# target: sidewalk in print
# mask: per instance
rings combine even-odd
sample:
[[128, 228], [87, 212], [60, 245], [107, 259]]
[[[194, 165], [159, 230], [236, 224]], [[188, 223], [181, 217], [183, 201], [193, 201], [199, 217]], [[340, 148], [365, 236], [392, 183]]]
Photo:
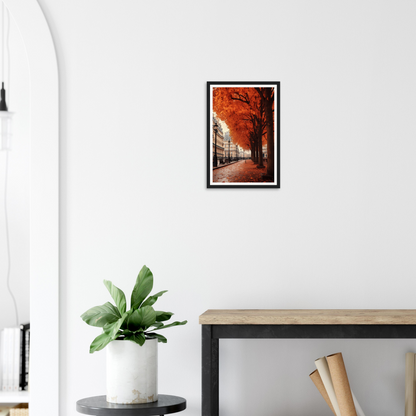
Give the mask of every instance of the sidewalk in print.
[[251, 160], [246, 160], [244, 161], [240, 161], [231, 165], [225, 167], [221, 169], [217, 169], [213, 171], [213, 182], [218, 182], [222, 183], [231, 182], [270, 182], [262, 179], [262, 175], [266, 173], [267, 168], [259, 169], [255, 163]]
[[213, 170], [219, 169], [233, 164], [238, 163], [238, 161], [233, 161], [231, 162], [226, 164], [220, 165], [216, 166], [218, 167], [213, 167]]

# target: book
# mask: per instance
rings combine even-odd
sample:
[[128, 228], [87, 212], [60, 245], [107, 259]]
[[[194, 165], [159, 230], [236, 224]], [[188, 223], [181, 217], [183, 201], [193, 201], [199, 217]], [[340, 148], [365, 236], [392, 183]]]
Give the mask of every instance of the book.
[[19, 391], [20, 368], [19, 366], [20, 360], [20, 328], [12, 328], [12, 333], [14, 338], [13, 347], [13, 366], [12, 387], [12, 391], [15, 391], [13, 392]]
[[29, 385], [30, 363], [30, 324], [26, 324], [24, 327], [25, 334], [24, 337], [25, 348], [24, 365], [24, 381], [22, 389], [25, 390], [29, 390]]
[[1, 358], [2, 376], [2, 391], [7, 391], [7, 356], [8, 350], [6, 340], [6, 329], [3, 329], [2, 332], [1, 342], [2, 344], [2, 354]]
[[2, 390], [10, 392], [19, 390], [19, 371], [20, 349], [20, 332], [19, 328], [5, 328], [3, 333], [4, 337], [4, 341], [3, 345], [4, 349], [4, 353], [2, 356], [2, 361], [3, 381]]
[[0, 391], [11, 392], [15, 392], [21, 390], [28, 390], [29, 370], [30, 340], [30, 324], [23, 324], [18, 328], [5, 328], [0, 331]]
[[21, 348], [20, 357], [20, 379], [19, 383], [20, 387], [20, 390], [28, 390], [28, 383], [29, 361], [29, 353], [30, 331], [30, 324], [28, 323], [26, 324], [21, 324], [20, 327], [21, 336], [20, 339]]
[[0, 333], [0, 391], [2, 391], [3, 381], [3, 354], [4, 350], [3, 339], [3, 330], [1, 330]]
[[11, 391], [11, 382], [12, 366], [11, 362], [12, 356], [12, 347], [13, 339], [10, 328], [4, 328], [4, 339], [3, 370], [3, 383], [2, 390], [8, 392], [6, 391]]
[[23, 376], [23, 371], [24, 355], [25, 351], [24, 350], [24, 332], [22, 328], [22, 326], [20, 326], [20, 336], [19, 355], [19, 390], [23, 390], [23, 386], [22, 382]]

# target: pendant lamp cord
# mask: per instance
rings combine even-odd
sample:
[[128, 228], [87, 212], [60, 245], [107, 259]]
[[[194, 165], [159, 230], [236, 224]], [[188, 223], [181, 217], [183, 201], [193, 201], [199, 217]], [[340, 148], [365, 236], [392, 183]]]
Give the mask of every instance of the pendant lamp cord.
[[[9, 109], [11, 104], [10, 83], [11, 78], [10, 63], [11, 62], [10, 55], [10, 44], [9, 40], [10, 30], [10, 15], [8, 10], [6, 7], [7, 27], [6, 43], [7, 53], [7, 57], [8, 69], [7, 73], [8, 77], [7, 81], [8, 99], [8, 103]], [[4, 7], [4, 3], [2, 2], [3, 3], [3, 7]]]
[[5, 29], [5, 9], [4, 2], [2, 2], [2, 81], [4, 81], [5, 77], [5, 68], [4, 49]]
[[4, 28], [5, 24], [4, 19], [4, 4], [5, 3], [1, 2], [1, 80], [4, 81], [4, 75], [5, 77], [4, 68]]
[[[5, 171], [4, 198], [5, 228], [7, 253], [7, 288], [13, 301], [15, 311], [16, 327], [19, 327], [18, 309], [15, 297], [10, 287], [11, 263], [11, 256], [9, 232], [8, 207], [7, 201], [8, 187], [8, 180], [9, 150], [6, 148]], [[7, 23], [7, 36], [6, 40], [7, 44], [8, 78], [8, 90], [9, 104], [10, 102], [10, 53], [9, 44], [10, 22], [9, 12], [6, 7]], [[4, 43], [5, 39], [5, 7], [2, 1], [2, 78], [4, 81], [5, 75]]]

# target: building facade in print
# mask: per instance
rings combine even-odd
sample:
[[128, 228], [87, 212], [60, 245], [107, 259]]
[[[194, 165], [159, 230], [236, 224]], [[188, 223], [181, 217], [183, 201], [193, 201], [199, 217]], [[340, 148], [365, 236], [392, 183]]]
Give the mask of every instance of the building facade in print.
[[229, 132], [226, 132], [224, 136], [224, 144], [225, 156], [227, 160], [233, 160], [235, 157], [236, 152], [235, 151], [235, 147], [234, 143], [233, 143], [230, 135]]
[[223, 163], [225, 155], [224, 150], [224, 138], [223, 131], [221, 125], [215, 117], [213, 117], [213, 125], [217, 124], [218, 128], [217, 129], [216, 137], [215, 138], [215, 133], [213, 128], [212, 144], [213, 143], [212, 151], [213, 159], [215, 154], [215, 149], [216, 147], [216, 151], [218, 163]]
[[228, 159], [234, 160], [241, 159], [244, 157], [245, 153], [243, 149], [232, 141], [232, 139], [228, 132], [227, 131], [224, 135], [224, 145], [225, 157], [228, 161]]

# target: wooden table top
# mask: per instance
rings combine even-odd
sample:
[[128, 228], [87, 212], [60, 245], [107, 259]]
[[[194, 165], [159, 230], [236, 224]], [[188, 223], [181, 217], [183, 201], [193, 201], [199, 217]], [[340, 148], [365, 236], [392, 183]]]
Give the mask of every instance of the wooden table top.
[[205, 325], [416, 325], [416, 309], [256, 309], [236, 310], [231, 309], [229, 310], [208, 310], [199, 316], [199, 323]]

